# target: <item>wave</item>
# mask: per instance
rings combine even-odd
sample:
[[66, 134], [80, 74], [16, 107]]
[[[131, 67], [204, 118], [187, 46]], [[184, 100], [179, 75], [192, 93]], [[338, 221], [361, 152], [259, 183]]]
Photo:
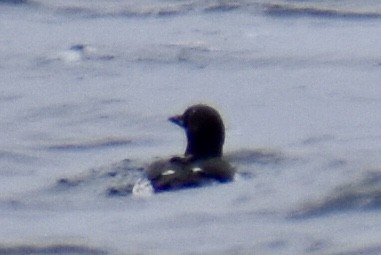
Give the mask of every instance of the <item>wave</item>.
[[24, 96], [21, 95], [0, 95], [0, 103], [7, 102], [7, 103], [10, 102], [15, 102], [19, 100]]
[[107, 1], [107, 3], [102, 3], [98, 2], [98, 5], [94, 5], [91, 1], [71, 2], [66, 1], [51, 3], [52, 1], [35, 1], [43, 6], [47, 7], [59, 14], [80, 16], [90, 18], [119, 17], [167, 17], [197, 13], [210, 13], [236, 11], [245, 11], [249, 10], [256, 11], [260, 10], [262, 0], [257, 1], [247, 0], [190, 0], [168, 1], [146, 0], [134, 0], [121, 4], [120, 1]]
[[351, 18], [349, 19], [358, 18], [381, 18], [381, 13], [376, 11], [368, 10], [370, 11], [364, 10], [359, 10], [351, 9], [347, 10], [334, 7], [309, 6], [304, 6], [285, 4], [266, 4], [264, 9], [264, 13], [270, 16], [286, 17], [295, 16], [309, 16], [325, 18]]
[[321, 1], [302, 1], [270, 0], [194, 0], [166, 1], [148, 0], [142, 1], [134, 0], [123, 3], [119, 1], [96, 1], [96, 5], [93, 1], [59, 1], [35, 0], [33, 3], [59, 14], [63, 15], [90, 18], [121, 17], [166, 17], [198, 13], [204, 13], [227, 12], [238, 11], [258, 15], [262, 14], [272, 16], [310, 16], [326, 18], [330, 18], [334, 17], [341, 18], [381, 18], [381, 6], [371, 1], [365, 1], [355, 4], [351, 1], [345, 3], [342, 1], [333, 1], [329, 2]]
[[28, 3], [30, 1], [24, 0], [0, 0], [0, 4], [11, 4], [15, 5], [24, 4]]
[[315, 217], [328, 214], [359, 210], [381, 210], [381, 168], [380, 170], [370, 171], [368, 172], [358, 181], [337, 187], [331, 194], [318, 201], [307, 203], [292, 213], [290, 218], [298, 218]]
[[132, 142], [132, 140], [124, 138], [106, 138], [104, 139], [96, 140], [80, 142], [70, 143], [66, 143], [51, 145], [47, 147], [48, 150], [55, 151], [59, 150], [60, 151], [70, 151], [85, 150], [100, 149], [112, 147], [130, 145]]
[[342, 251], [338, 252], [330, 253], [332, 255], [374, 255], [381, 254], [381, 247], [380, 245], [377, 245], [373, 246], [367, 246], [360, 248], [356, 248]]
[[109, 253], [104, 250], [95, 248], [82, 245], [60, 244], [55, 244], [46, 246], [30, 245], [8, 246], [0, 246], [0, 254], [16, 255], [33, 254], [37, 255], [40, 254], [54, 254], [67, 255], [71, 254], [84, 255], [104, 255]]
[[[84, 188], [83, 193], [86, 190], [98, 190], [97, 194], [102, 194], [107, 197], [124, 196], [134, 195], [143, 196], [149, 195], [153, 192], [152, 187], [144, 174], [144, 168], [150, 163], [136, 162], [126, 158], [125, 160], [106, 166], [88, 170], [76, 176], [71, 176], [59, 178], [53, 187], [53, 191], [66, 191]], [[237, 169], [237, 175], [245, 179], [254, 177], [258, 171], [266, 166], [273, 167], [296, 159], [284, 155], [280, 152], [267, 149], [257, 149], [253, 150], [247, 149], [243, 150], [234, 151], [226, 153], [226, 157]]]
[[176, 44], [170, 44], [154, 45], [139, 49], [135, 49], [124, 56], [124, 61], [151, 64], [186, 64], [201, 69], [217, 64], [219, 66], [228, 66], [257, 68], [273, 66], [289, 68], [311, 66], [317, 67], [330, 65], [335, 66], [352, 66], [357, 65], [376, 66], [380, 65], [375, 58], [360, 57], [356, 58], [346, 55], [335, 57], [328, 57], [324, 55], [297, 55], [291, 56], [286, 53], [281, 55], [267, 56], [259, 53], [244, 49], [240, 50], [228, 50], [209, 47], [205, 45], [194, 43], [180, 43]]
[[1, 150], [0, 151], [0, 160], [4, 160], [13, 162], [22, 163], [29, 163], [36, 160], [36, 158], [35, 157], [20, 153], [16, 152]]
[[140, 184], [140, 180], [144, 178], [143, 168], [134, 164], [129, 158], [111, 165], [94, 169], [90, 169], [79, 175], [75, 176], [59, 178], [53, 187], [53, 190], [58, 191], [65, 191], [83, 187], [87, 190], [98, 190], [98, 193], [111, 197], [116, 196], [124, 196], [133, 194], [135, 184]]

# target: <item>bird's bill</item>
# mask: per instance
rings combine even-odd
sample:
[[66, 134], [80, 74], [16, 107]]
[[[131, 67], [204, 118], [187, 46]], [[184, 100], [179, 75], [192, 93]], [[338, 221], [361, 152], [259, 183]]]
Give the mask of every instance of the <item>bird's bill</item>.
[[181, 115], [177, 115], [170, 117], [168, 120], [173, 123], [181, 127], [184, 127], [184, 123], [183, 116]]

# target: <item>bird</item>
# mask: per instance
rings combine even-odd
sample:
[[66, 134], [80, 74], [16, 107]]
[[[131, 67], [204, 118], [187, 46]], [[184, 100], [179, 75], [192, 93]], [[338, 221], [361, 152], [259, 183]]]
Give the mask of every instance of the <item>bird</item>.
[[164, 159], [158, 160], [150, 164], [145, 170], [146, 175], [152, 186], [156, 192], [180, 189], [190, 187], [198, 187], [204, 184], [215, 181], [220, 182], [228, 182], [234, 179], [235, 169], [227, 160], [223, 158], [223, 146], [225, 138], [225, 128], [221, 117], [217, 110], [205, 104], [197, 104], [189, 107], [185, 110], [183, 114], [172, 116], [168, 120], [184, 129], [187, 140], [187, 145], [184, 154], [180, 156], [174, 156], [168, 159]]

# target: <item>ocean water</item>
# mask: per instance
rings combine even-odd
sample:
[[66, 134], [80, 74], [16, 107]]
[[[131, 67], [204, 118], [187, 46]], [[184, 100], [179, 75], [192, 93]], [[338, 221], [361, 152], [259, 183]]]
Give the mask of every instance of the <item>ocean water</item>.
[[[252, 0], [128, 0], [64, 0], [2, 0], [0, 7], [0, 254], [283, 254], [372, 255], [381, 254], [381, 2], [377, 0]], [[168, 117], [195, 103], [208, 103], [220, 111], [226, 124], [225, 154], [238, 170], [236, 180], [230, 183], [157, 194], [153, 194], [142, 177], [140, 170], [155, 159], [183, 153], [185, 146], [183, 131], [167, 122]]]

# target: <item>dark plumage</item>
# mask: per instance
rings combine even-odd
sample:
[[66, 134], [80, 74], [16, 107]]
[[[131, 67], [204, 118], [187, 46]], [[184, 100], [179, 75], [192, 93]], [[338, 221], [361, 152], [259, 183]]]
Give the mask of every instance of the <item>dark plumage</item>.
[[156, 191], [160, 191], [185, 187], [194, 187], [213, 180], [224, 182], [232, 180], [235, 172], [233, 168], [227, 161], [222, 158], [224, 141], [225, 135], [223, 122], [218, 112], [210, 106], [200, 104], [189, 107], [182, 115], [174, 116], [168, 119], [186, 130], [187, 146], [183, 156], [177, 156], [173, 157], [168, 160], [160, 160], [153, 163], [146, 169], [147, 176]]

